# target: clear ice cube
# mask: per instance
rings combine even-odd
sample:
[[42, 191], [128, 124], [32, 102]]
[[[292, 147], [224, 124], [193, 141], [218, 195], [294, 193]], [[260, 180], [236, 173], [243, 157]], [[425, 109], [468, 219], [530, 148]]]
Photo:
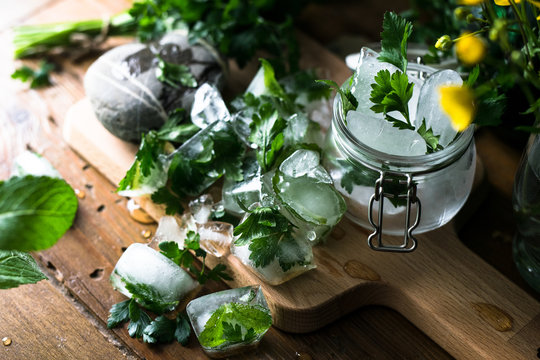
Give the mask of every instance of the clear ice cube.
[[[186, 310], [196, 336], [199, 340], [202, 333], [207, 329], [206, 331], [222, 332], [223, 322], [233, 323], [241, 327], [243, 336], [247, 333], [248, 328], [254, 328], [255, 336], [249, 339], [245, 342], [233, 342], [229, 341], [225, 338], [217, 340], [222, 343], [215, 346], [206, 346], [203, 341], [201, 344], [206, 353], [212, 357], [226, 357], [256, 347], [270, 326], [264, 325], [251, 324], [251, 319], [242, 320], [239, 316], [236, 320], [231, 312], [232, 307], [226, 307], [230, 304], [239, 304], [242, 306], [248, 306], [260, 310], [272, 318], [264, 295], [260, 286], [250, 286], [239, 288], [221, 291], [200, 297], [193, 300], [188, 304]], [[208, 321], [216, 311], [220, 309], [228, 309], [214, 322], [207, 325]]]
[[233, 237], [233, 225], [224, 222], [216, 221], [209, 221], [209, 222], [197, 224], [197, 231], [200, 237], [200, 245], [204, 250], [218, 258], [229, 252], [230, 247]]
[[322, 146], [323, 140], [323, 135], [318, 124], [312, 121], [303, 113], [297, 113], [290, 116], [287, 121], [287, 126], [284, 131], [284, 141], [286, 146], [292, 146], [301, 143], [313, 143]]
[[442, 70], [434, 73], [426, 79], [422, 87], [419, 95], [421, 100], [418, 104], [417, 114], [417, 118], [415, 123], [417, 128], [421, 126], [422, 121], [425, 117], [427, 128], [432, 128], [435, 135], [440, 135], [439, 144], [445, 147], [455, 138], [457, 131], [451, 125], [449, 117], [442, 109], [440, 103], [440, 98], [439, 87], [449, 85], [462, 85], [463, 81], [458, 73], [452, 70]]
[[388, 154], [406, 156], [414, 156], [426, 154], [427, 149], [425, 140], [415, 131], [393, 127], [392, 123], [381, 118], [370, 116], [364, 113], [357, 111], [349, 111], [347, 115], [347, 127], [356, 138], [362, 143], [374, 149]]
[[198, 283], [185, 271], [171, 260], [160, 253], [144, 244], [134, 243], [127, 248], [118, 261], [110, 277], [110, 280], [114, 289], [131, 298], [132, 295], [126, 287], [126, 282], [133, 284], [146, 286], [157, 295], [155, 300], [157, 303], [168, 306], [166, 310], [173, 310], [176, 305], [167, 305], [181, 300], [189, 293], [197, 287]]
[[208, 222], [212, 214], [213, 210], [214, 202], [212, 196], [209, 194], [204, 194], [199, 197], [189, 202], [189, 209], [196, 223], [201, 224]]
[[320, 154], [316, 151], [304, 149], [297, 150], [280, 164], [279, 170], [284, 174], [290, 177], [296, 178], [298, 177], [307, 176], [318, 181], [323, 183], [332, 184], [332, 178], [320, 164]]
[[215, 86], [205, 83], [198, 88], [194, 96], [194, 102], [191, 111], [191, 119], [194, 124], [201, 128], [204, 128], [217, 120], [228, 121], [230, 120], [230, 114], [219, 91]]
[[279, 285], [302, 274], [307, 271], [317, 268], [313, 261], [312, 245], [306, 239], [298, 238], [294, 238], [295, 244], [294, 252], [289, 250], [291, 245], [286, 242], [280, 242], [279, 246], [282, 254], [296, 254], [295, 259], [297, 259], [299, 254], [303, 258], [302, 265], [295, 265], [286, 271], [283, 270], [279, 263], [279, 260], [276, 258], [266, 266], [258, 268], [250, 258], [252, 252], [249, 248], [249, 244], [238, 246], [233, 243], [231, 245], [231, 253], [236, 257], [255, 274], [264, 281], [271, 285]]
[[226, 179], [222, 188], [222, 194], [223, 204], [226, 211], [234, 215], [239, 216], [243, 215], [245, 212], [243, 208], [248, 209], [255, 203], [258, 203], [261, 199], [262, 191], [261, 174], [261, 170], [255, 158], [252, 157], [245, 160], [242, 168], [244, 176], [244, 180], [240, 182], [236, 182], [227, 178]]

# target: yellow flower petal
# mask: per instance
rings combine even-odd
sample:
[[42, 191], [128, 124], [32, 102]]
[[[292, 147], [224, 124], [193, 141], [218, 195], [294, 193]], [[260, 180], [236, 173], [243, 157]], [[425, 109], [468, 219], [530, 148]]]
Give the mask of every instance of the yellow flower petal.
[[472, 90], [465, 86], [448, 85], [450, 86], [443, 86], [439, 87], [441, 108], [449, 117], [453, 128], [459, 131], [463, 131], [471, 124], [474, 119], [475, 112], [474, 97]]
[[[494, 0], [495, 4], [499, 6], [509, 6], [511, 5], [509, 0]], [[516, 4], [517, 3], [520, 3], [521, 0], [514, 0]]]
[[477, 36], [472, 35], [468, 34], [464, 34], [457, 40], [456, 45], [456, 54], [458, 59], [466, 65], [471, 66], [476, 64], [482, 61], [486, 54], [487, 47], [483, 39]]
[[478, 5], [482, 4], [485, 0], [459, 0], [458, 3], [460, 5], [472, 5], [470, 6]]

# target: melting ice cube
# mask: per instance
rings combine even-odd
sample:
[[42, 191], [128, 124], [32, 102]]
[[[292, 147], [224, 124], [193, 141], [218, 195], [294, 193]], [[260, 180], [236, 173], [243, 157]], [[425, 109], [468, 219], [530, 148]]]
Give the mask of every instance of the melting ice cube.
[[[254, 347], [258, 344], [271, 325], [272, 321], [270, 311], [260, 286], [250, 286], [246, 287], [227, 290], [214, 293], [192, 300], [186, 308], [187, 313], [195, 333], [204, 350], [212, 357], [226, 357]], [[240, 331], [241, 337], [229, 338], [223, 333], [223, 328], [231, 325]], [[215, 337], [214, 334], [221, 334]]]
[[130, 298], [132, 295], [125, 285], [130, 284], [137, 286], [144, 286], [150, 289], [151, 292], [155, 294], [153, 301], [166, 308], [166, 310], [173, 310], [176, 303], [197, 287], [197, 282], [185, 271], [171, 260], [146, 245], [138, 243], [134, 243], [127, 248], [118, 261], [110, 277], [110, 281], [115, 289]]
[[434, 73], [425, 80], [420, 92], [420, 100], [418, 104], [416, 127], [420, 127], [425, 117], [427, 128], [432, 128], [435, 135], [440, 135], [439, 144], [445, 147], [453, 140], [457, 132], [451, 125], [450, 120], [447, 115], [442, 109], [440, 103], [440, 94], [438, 88], [442, 86], [451, 85], [462, 85], [463, 81], [458, 73], [452, 70], [442, 70]]

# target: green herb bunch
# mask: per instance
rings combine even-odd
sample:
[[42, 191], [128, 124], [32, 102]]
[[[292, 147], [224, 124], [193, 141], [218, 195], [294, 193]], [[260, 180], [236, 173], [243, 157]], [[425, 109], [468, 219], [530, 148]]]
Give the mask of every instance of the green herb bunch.
[[299, 51], [293, 28], [294, 18], [309, 1], [264, 0], [260, 1], [241, 0], [237, 1], [203, 0], [196, 1], [186, 0], [136, 0], [130, 9], [108, 19], [101, 19], [39, 25], [22, 25], [14, 28], [15, 57], [20, 58], [53, 52], [58, 50], [90, 48], [102, 42], [109, 36], [137, 36], [142, 42], [156, 39], [168, 32], [180, 29], [188, 30], [191, 41], [204, 40], [212, 45], [225, 56], [235, 60], [241, 68], [253, 57], [256, 51], [262, 50], [273, 55], [277, 54], [278, 62], [295, 71], [298, 67]]

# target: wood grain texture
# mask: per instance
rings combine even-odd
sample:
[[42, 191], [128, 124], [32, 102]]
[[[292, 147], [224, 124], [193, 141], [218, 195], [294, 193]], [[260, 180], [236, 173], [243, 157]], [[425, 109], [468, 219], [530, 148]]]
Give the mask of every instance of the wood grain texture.
[[[419, 236], [420, 248], [411, 254], [401, 255], [373, 252], [365, 245], [366, 231], [346, 219], [339, 224], [327, 243], [314, 248], [316, 269], [279, 286], [262, 285], [277, 327], [292, 332], [306, 332], [315, 330], [347, 314], [361, 306], [373, 304], [389, 306], [399, 311], [456, 357], [463, 358], [494, 357], [511, 359], [528, 357], [536, 348], [533, 342], [523, 349], [509, 345], [509, 340], [530, 324], [540, 312], [540, 304], [480, 259], [460, 242], [451, 225]], [[99, 165], [98, 169], [113, 183], [117, 183], [130, 165], [126, 157], [115, 158], [112, 154], [124, 154], [126, 145], [117, 140], [107, 142], [108, 136], [94, 116], [87, 102], [83, 101], [70, 110], [65, 125], [66, 140], [74, 149], [91, 163]], [[310, 66], [318, 65], [329, 70], [330, 77], [346, 77], [345, 65], [331, 56], [325, 57], [325, 50], [315, 43], [302, 38], [307, 58], [314, 59], [313, 54], [320, 54]], [[234, 280], [228, 284], [235, 287], [261, 283], [260, 279], [230, 254], [219, 260], [210, 258], [211, 267], [219, 261], [226, 263], [233, 274]], [[507, 314], [512, 326], [502, 331], [491, 321], [501, 314]], [[163, 215], [163, 211], [147, 201], [140, 204], [156, 219]], [[89, 136], [99, 138], [99, 144], [87, 148]], [[480, 313], [475, 304], [487, 304]], [[351, 261], [357, 266], [351, 271]], [[106, 159], [103, 154], [111, 154]]]
[[8, 346], [0, 345], [0, 359], [22, 359], [33, 360], [48, 359], [52, 360], [75, 359], [107, 359], [114, 360], [127, 358], [112, 344], [84, 317], [46, 280], [34, 285], [27, 285], [8, 290], [1, 290], [0, 303], [1, 312], [0, 331], [0, 338], [8, 337], [12, 343]]
[[[144, 241], [139, 232], [154, 227], [140, 225], [130, 219], [125, 208], [125, 201], [114, 194], [114, 187], [94, 168], [76, 154], [62, 141], [61, 129], [67, 109], [83, 97], [82, 79], [86, 69], [99, 53], [74, 62], [64, 58], [53, 58], [61, 71], [53, 75], [54, 87], [37, 91], [27, 90], [25, 85], [6, 80], [17, 64], [10, 59], [9, 33], [3, 32], [0, 36], [0, 43], [5, 50], [0, 54], [1, 110], [7, 114], [5, 118], [13, 123], [16, 114], [27, 113], [40, 123], [43, 135], [33, 147], [43, 153], [55, 165], [74, 187], [86, 191], [86, 197], [80, 200], [80, 208], [74, 228], [56, 246], [41, 254], [41, 264], [56, 268], [56, 276], [64, 285], [103, 325], [106, 321], [108, 308], [111, 304], [124, 298], [113, 291], [106, 279], [123, 249], [131, 243]], [[308, 355], [315, 359], [397, 359], [448, 359], [453, 358], [398, 313], [385, 307], [367, 306], [353, 312], [315, 332], [307, 334], [289, 334], [272, 327], [256, 352], [238, 357], [245, 359], [296, 359], [298, 354]], [[469, 240], [469, 245], [516, 282], [520, 280], [516, 270], [512, 270], [507, 237], [512, 232], [511, 214], [505, 211], [507, 199], [491, 191], [489, 200], [474, 217], [474, 223], [466, 223], [464, 234]], [[10, 3], [12, 13], [31, 14], [23, 19], [30, 23], [100, 17], [104, 10], [110, 14], [128, 5], [131, 1], [87, 0], [82, 3], [65, 0], [54, 0], [55, 8], [46, 12], [29, 9], [14, 9], [36, 1], [27, 0]], [[149, 346], [129, 337], [123, 328], [110, 333], [117, 336], [141, 358], [180, 359], [193, 359], [206, 358], [193, 336], [187, 349], [178, 345], [160, 346]], [[538, 317], [519, 331], [513, 331], [509, 344], [517, 348], [528, 349], [537, 343], [540, 336], [540, 324]], [[20, 307], [18, 317], [1, 315], [0, 327], [9, 329], [28, 328], [32, 326], [31, 322], [20, 323], [21, 318], [33, 319], [32, 309]], [[57, 344], [25, 340], [28, 334], [24, 333], [25, 354], [39, 354], [39, 359], [47, 358], [48, 348]], [[27, 293], [18, 292], [12, 297], [7, 297], [11, 303], [42, 294], [39, 287], [27, 286]], [[503, 166], [497, 166], [494, 160], [495, 166], [489, 168], [489, 178], [511, 178]], [[484, 151], [497, 158], [500, 145], [486, 140], [482, 145]], [[55, 326], [64, 329], [70, 337], [78, 335], [63, 320], [50, 316]], [[243, 90], [251, 78], [246, 75], [237, 81], [229, 93], [235, 94]], [[210, 283], [202, 292], [210, 292], [226, 288], [224, 284]], [[330, 21], [323, 27], [318, 23], [314, 30], [339, 29], [340, 21], [333, 28]], [[31, 327], [43, 339], [49, 339], [44, 327]], [[411, 304], [401, 293], [395, 297], [405, 307]], [[78, 352], [83, 355], [92, 344], [82, 343]], [[349, 76], [344, 69], [342, 75], [335, 76], [336, 82]], [[126, 40], [116, 40], [105, 43], [104, 48]], [[5, 93], [18, 101], [6, 103]], [[419, 312], [416, 317], [429, 317], [433, 315]], [[257, 61], [251, 64], [251, 72], [256, 71]], [[434, 294], [428, 294], [426, 298], [438, 301]], [[38, 61], [24, 61], [35, 67]], [[363, 10], [358, 15], [370, 16]], [[343, 15], [342, 11], [335, 15], [338, 19]], [[320, 55], [315, 52], [311, 58], [315, 59]], [[1, 298], [12, 291], [2, 292]], [[476, 316], [471, 308], [469, 315]], [[328, 20], [328, 11], [323, 16]], [[495, 223], [505, 228], [494, 227]], [[354, 303], [356, 299], [352, 298], [348, 301]], [[0, 167], [5, 164], [1, 158]], [[105, 210], [97, 211], [103, 205]], [[69, 356], [75, 360], [81, 357]], [[446, 251], [443, 243], [441, 251]], [[535, 353], [527, 357], [535, 358]]]

